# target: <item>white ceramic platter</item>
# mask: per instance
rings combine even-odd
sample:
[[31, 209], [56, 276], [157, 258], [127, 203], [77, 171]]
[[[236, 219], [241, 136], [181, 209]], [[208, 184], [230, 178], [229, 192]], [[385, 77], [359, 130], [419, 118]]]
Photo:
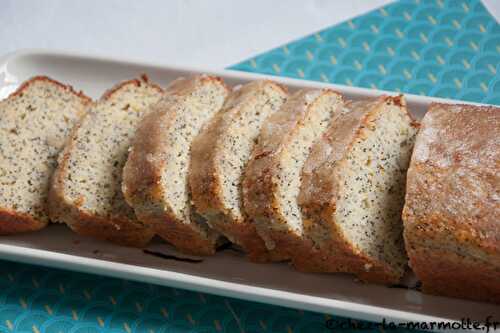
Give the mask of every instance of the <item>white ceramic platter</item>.
[[[500, 322], [500, 307], [490, 304], [424, 295], [414, 289], [394, 288], [358, 283], [350, 275], [306, 274], [294, 271], [287, 264], [256, 264], [246, 261], [241, 254], [231, 250], [222, 251], [198, 263], [192, 263], [169, 260], [146, 254], [142, 250], [123, 247], [78, 236], [65, 227], [53, 225], [40, 232], [6, 237], [0, 237], [0, 258], [13, 261], [29, 263], [135, 280], [285, 306], [374, 321], [388, 320], [396, 322], [419, 321], [455, 321], [465, 317], [482, 321], [491, 314]], [[0, 58], [0, 98], [5, 97], [17, 88], [22, 81], [35, 75], [46, 75], [69, 84], [95, 98], [99, 97], [104, 91], [119, 81], [132, 78], [145, 73], [154, 81], [164, 86], [177, 77], [203, 72], [218, 75], [232, 85], [266, 77], [234, 71], [217, 71], [177, 68], [158, 64], [130, 62], [126, 60], [29, 50], [17, 52]], [[353, 100], [380, 95], [379, 91], [282, 78], [271, 77], [293, 89], [305, 87], [332, 87]], [[407, 95], [408, 104], [414, 116], [421, 117], [430, 101], [454, 102], [425, 97]], [[148, 248], [168, 254], [175, 254], [174, 249], [157, 240]]]

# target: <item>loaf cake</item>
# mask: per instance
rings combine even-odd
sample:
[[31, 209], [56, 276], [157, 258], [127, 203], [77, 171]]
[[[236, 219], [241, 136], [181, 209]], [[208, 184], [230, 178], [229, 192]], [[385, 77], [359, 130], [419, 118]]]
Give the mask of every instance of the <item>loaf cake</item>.
[[107, 92], [102, 97], [75, 128], [68, 143], [59, 158], [59, 165], [52, 180], [49, 203], [51, 220], [65, 223], [77, 233], [110, 241], [123, 245], [142, 247], [155, 235], [152, 230], [137, 220], [131, 207], [126, 204], [121, 191], [122, 170], [126, 161], [130, 144], [140, 120], [146, 113], [151, 105], [157, 102], [162, 95], [162, 89], [151, 83], [144, 77], [128, 81], [119, 84]]
[[196, 138], [191, 147], [191, 162], [189, 174], [189, 179], [193, 202], [197, 212], [204, 216], [211, 227], [220, 232], [234, 243], [240, 245], [252, 260], [264, 257], [267, 251], [263, 241], [256, 233], [254, 224], [248, 221], [242, 208], [241, 187], [244, 170], [263, 124], [266, 118], [276, 112], [284, 102], [287, 94], [285, 88], [271, 81], [264, 80], [252, 82], [232, 92], [225, 104], [222, 111], [218, 113], [210, 123]]
[[334, 118], [343, 112], [344, 103], [341, 95], [333, 91], [326, 90], [306, 90], [298, 91], [289, 98], [279, 111], [268, 118], [263, 126], [256, 146], [245, 171], [243, 186], [244, 209], [257, 228], [257, 232], [263, 239], [272, 259], [277, 260], [289, 260], [295, 249], [296, 244], [301, 241], [303, 234], [302, 216], [297, 201], [301, 181], [300, 176], [301, 170], [313, 144], [323, 133]]
[[312, 247], [308, 250], [297, 251], [293, 258], [293, 265], [301, 271], [316, 272], [343, 272], [355, 274], [359, 279], [370, 282], [388, 284], [399, 282], [407, 265], [407, 259], [404, 248], [401, 214], [404, 202], [405, 178], [411, 154], [417, 127], [408, 114], [405, 102], [402, 96], [393, 97], [383, 96], [374, 100], [350, 103], [348, 107], [349, 111], [338, 117], [322, 138], [316, 142], [302, 172], [302, 182], [299, 197], [299, 204], [303, 213], [305, 234]]
[[179, 79], [170, 85], [164, 97], [141, 122], [123, 172], [123, 192], [128, 203], [133, 207], [138, 218], [153, 229], [161, 237], [169, 242], [182, 252], [198, 255], [212, 255], [221, 239], [220, 233], [210, 229], [204, 218], [192, 209], [188, 181], [188, 172], [190, 160], [190, 147], [193, 140], [211, 118], [221, 109], [229, 91], [220, 78], [202, 75], [187, 79]]
[[10, 234], [38, 230], [46, 226], [49, 221], [47, 209], [47, 198], [50, 178], [56, 166], [57, 157], [71, 129], [91, 104], [91, 99], [75, 91], [70, 87], [43, 76], [39, 76], [31, 79], [22, 84], [18, 90], [0, 103], [0, 112], [1, 116], [0, 127], [1, 132], [0, 145], [0, 235]]
[[408, 173], [406, 201], [403, 213], [405, 241], [411, 267], [422, 282], [422, 288], [425, 293], [500, 303], [500, 108], [459, 105], [432, 104], [422, 122], [422, 126], [416, 140], [415, 147]]

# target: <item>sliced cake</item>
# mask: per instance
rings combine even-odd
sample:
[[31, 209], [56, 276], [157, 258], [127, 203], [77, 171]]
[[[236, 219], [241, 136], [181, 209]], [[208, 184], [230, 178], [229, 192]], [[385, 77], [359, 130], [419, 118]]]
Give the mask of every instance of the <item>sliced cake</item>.
[[197, 137], [191, 147], [191, 161], [189, 177], [192, 199], [197, 211], [206, 218], [209, 225], [243, 248], [251, 260], [261, 258], [266, 254], [267, 250], [261, 238], [256, 234], [255, 225], [248, 220], [242, 207], [241, 186], [244, 170], [265, 119], [276, 112], [284, 102], [287, 95], [285, 88], [271, 81], [264, 80], [251, 82], [232, 92], [223, 108]]
[[408, 173], [406, 201], [403, 213], [404, 225], [404, 234], [411, 267], [422, 282], [422, 288], [425, 293], [500, 303], [500, 108], [458, 105], [432, 104], [422, 122], [422, 126], [416, 140], [415, 147]]
[[121, 192], [122, 170], [127, 158], [129, 147], [140, 120], [146, 113], [150, 106], [158, 101], [162, 95], [162, 89], [148, 81], [146, 76], [139, 79], [127, 81], [119, 84], [104, 94], [73, 131], [71, 137], [59, 159], [59, 164], [52, 181], [50, 196], [50, 217], [55, 221], [64, 222], [77, 233], [102, 239], [129, 246], [144, 246], [154, 235], [153, 231], [136, 218], [132, 209], [126, 203]]
[[191, 78], [175, 80], [168, 88], [165, 96], [141, 122], [123, 172], [123, 192], [128, 203], [133, 207], [138, 218], [157, 232], [157, 234], [172, 244], [180, 251], [198, 255], [208, 255], [214, 253], [221, 236], [218, 232], [210, 229], [204, 218], [192, 210], [188, 180], [188, 172], [190, 160], [190, 149], [192, 141], [215, 114], [221, 110], [229, 91], [221, 79], [211, 76], [202, 75]]
[[332, 121], [343, 112], [344, 106], [343, 100], [341, 95], [333, 91], [326, 90], [302, 90], [293, 94], [279, 110], [268, 118], [262, 128], [257, 145], [246, 168], [243, 186], [244, 209], [255, 224], [258, 233], [263, 239], [274, 260], [285, 260], [290, 258], [295, 250], [296, 244], [301, 241], [303, 234], [302, 216], [297, 201], [301, 180], [301, 170], [313, 144], [324, 132]]
[[397, 283], [405, 271], [407, 263], [402, 234], [403, 227], [401, 216], [404, 200], [406, 174], [417, 129], [416, 125], [407, 112], [405, 101], [402, 96], [393, 97], [383, 96], [374, 100], [356, 102], [349, 105], [349, 110], [336, 120], [321, 139], [315, 145], [304, 167], [299, 202], [303, 212], [306, 238], [310, 240], [313, 247], [308, 251], [298, 251], [292, 259], [295, 267], [303, 271], [354, 273], [361, 280], [384, 284]]
[[49, 180], [56, 166], [57, 156], [64, 144], [71, 129], [91, 104], [91, 99], [75, 91], [70, 87], [43, 76], [39, 76], [31, 79], [22, 84], [18, 90], [0, 103], [0, 132], [0, 235], [38, 230], [46, 226], [49, 221], [47, 209], [47, 200], [49, 185]]

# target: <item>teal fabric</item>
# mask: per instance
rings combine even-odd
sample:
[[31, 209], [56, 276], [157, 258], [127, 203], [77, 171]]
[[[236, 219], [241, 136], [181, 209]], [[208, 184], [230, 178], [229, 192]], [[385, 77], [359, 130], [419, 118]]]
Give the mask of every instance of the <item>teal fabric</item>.
[[[394, 3], [342, 24], [324, 30], [230, 67], [238, 70], [358, 86], [467, 100], [500, 105], [500, 27], [479, 1], [412, 1], [406, 0]], [[324, 323], [330, 316], [164, 287], [4, 261], [0, 261], [0, 332], [61, 333], [75, 333], [188, 332], [192, 333], [211, 332], [265, 332], [308, 333], [329, 332]]]
[[500, 26], [479, 1], [406, 0], [394, 3], [365, 15], [294, 41], [231, 67], [238, 70], [370, 88], [457, 99], [499, 105], [500, 101]]

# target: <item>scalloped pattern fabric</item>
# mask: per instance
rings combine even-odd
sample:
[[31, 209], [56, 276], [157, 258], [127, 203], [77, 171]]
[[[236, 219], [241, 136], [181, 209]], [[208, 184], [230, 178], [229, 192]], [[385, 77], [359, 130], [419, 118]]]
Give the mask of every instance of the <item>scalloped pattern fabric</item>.
[[[333, 332], [325, 327], [325, 321], [332, 316], [245, 301], [189, 291], [99, 276], [2, 261], [0, 261], [0, 333], [35, 333], [164, 333], [168, 332], [189, 333], [321, 333]], [[395, 332], [405, 332], [408, 330], [398, 330]]]
[[[275, 49], [230, 67], [238, 70], [343, 84], [495, 104], [500, 104], [500, 28], [478, 0], [462, 1], [428, 0], [403, 0]], [[172, 332], [209, 333], [258, 332], [313, 333], [332, 332], [324, 326], [328, 315], [238, 300], [183, 290], [16, 263], [0, 260], [0, 333], [130, 333], [134, 332], [157, 333]], [[406, 332], [400, 329], [393, 332]]]
[[310, 35], [235, 65], [231, 69], [370, 88], [478, 102], [500, 105], [500, 26], [479, 0], [402, 0], [367, 14]]

